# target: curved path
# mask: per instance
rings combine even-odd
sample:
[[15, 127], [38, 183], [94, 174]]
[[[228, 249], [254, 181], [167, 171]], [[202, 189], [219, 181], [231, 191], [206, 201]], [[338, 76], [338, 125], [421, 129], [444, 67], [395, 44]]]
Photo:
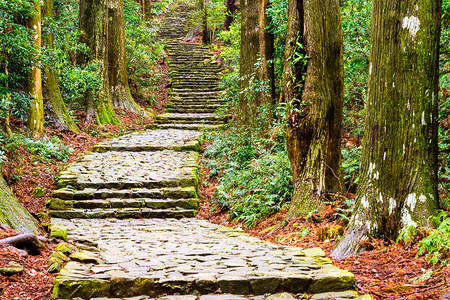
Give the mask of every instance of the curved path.
[[[270, 244], [249, 236], [240, 230], [211, 224], [194, 218], [198, 204], [197, 190], [199, 179], [199, 169], [197, 163], [201, 128], [218, 126], [227, 120], [215, 118], [213, 111], [221, 103], [217, 96], [217, 66], [207, 60], [211, 55], [206, 48], [198, 45], [190, 46], [178, 41], [168, 42], [173, 89], [170, 110], [167, 114], [158, 117], [159, 129], [132, 134], [98, 144], [93, 152], [61, 173], [58, 180], [59, 189], [54, 192], [54, 198], [49, 204], [52, 234], [68, 240], [72, 246], [68, 249], [60, 246], [56, 255], [65, 259], [65, 255], [69, 256], [69, 261], [54, 279], [53, 299], [151, 299], [155, 298], [188, 300], [231, 299], [369, 299], [371, 297], [358, 297], [353, 289], [354, 277], [351, 273], [335, 268], [320, 248], [304, 249]], [[167, 20], [179, 20], [187, 17], [172, 17], [169, 11]], [[163, 32], [171, 35], [177, 31], [163, 28]], [[171, 13], [176, 14], [181, 11], [176, 5]]]

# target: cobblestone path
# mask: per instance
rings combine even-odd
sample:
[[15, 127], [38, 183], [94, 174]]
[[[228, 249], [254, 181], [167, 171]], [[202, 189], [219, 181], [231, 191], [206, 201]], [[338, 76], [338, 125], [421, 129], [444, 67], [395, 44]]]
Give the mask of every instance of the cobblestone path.
[[[197, 45], [186, 45], [177, 40], [167, 43], [173, 87], [171, 105], [167, 114], [158, 117], [159, 129], [135, 133], [98, 144], [90, 154], [61, 173], [57, 182], [59, 186], [49, 204], [52, 234], [67, 240], [71, 246], [58, 246], [55, 258], [68, 261], [54, 280], [53, 299], [178, 299], [182, 300], [253, 299], [372, 299], [368, 297], [359, 297], [354, 290], [354, 275], [335, 267], [319, 248], [305, 249], [270, 244], [249, 236], [240, 230], [211, 224], [194, 218], [199, 201], [197, 195], [199, 172], [197, 162], [201, 129], [205, 127], [216, 127], [226, 120], [216, 118], [212, 113], [221, 103], [217, 96], [217, 66], [207, 61], [211, 55], [207, 48]], [[186, 19], [186, 15], [178, 17], [167, 15], [168, 20]], [[176, 30], [162, 29], [170, 37]], [[174, 6], [173, 14], [183, 11]]]

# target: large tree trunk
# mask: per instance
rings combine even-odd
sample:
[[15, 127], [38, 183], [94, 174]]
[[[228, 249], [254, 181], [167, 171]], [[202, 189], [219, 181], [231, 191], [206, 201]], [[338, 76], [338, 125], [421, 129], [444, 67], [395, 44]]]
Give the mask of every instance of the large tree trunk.
[[[41, 69], [36, 66], [32, 66], [29, 79], [28, 86], [29, 93], [31, 98], [31, 102], [27, 126], [29, 134], [32, 138], [37, 139], [42, 135], [44, 122], [43, 119], [44, 114], [43, 109], [42, 80]], [[34, 7], [35, 11], [28, 21], [28, 26], [32, 33], [36, 51], [39, 53], [41, 52], [41, 8], [40, 1], [34, 1]]]
[[128, 79], [125, 44], [125, 26], [123, 6], [123, 0], [108, 0], [108, 7], [108, 60], [109, 89], [111, 101], [114, 106], [133, 111], [139, 113], [141, 109], [132, 98], [128, 83]]
[[[73, 119], [70, 115], [68, 110], [64, 102], [60, 91], [56, 73], [48, 66], [43, 69], [47, 78], [44, 85], [44, 95], [49, 108], [49, 115], [52, 122], [57, 126], [66, 130], [70, 130], [78, 133], [79, 130]], [[44, 0], [43, 13], [44, 18], [53, 18], [53, 0]], [[54, 45], [54, 37], [52, 32], [47, 32], [45, 36], [45, 41], [46, 45], [49, 49], [53, 49]]]
[[299, 216], [304, 216], [308, 213], [323, 206], [323, 201], [328, 199], [331, 193], [341, 192], [340, 151], [340, 145], [343, 103], [343, 44], [339, 4], [338, 0], [289, 0], [289, 18], [285, 58], [284, 85], [284, 94], [288, 107], [287, 148], [292, 167], [294, 191], [287, 218], [293, 218]]
[[[240, 125], [255, 127], [257, 120], [257, 108], [263, 105], [270, 103], [273, 98], [272, 93], [274, 91], [273, 84], [273, 73], [267, 65], [267, 60], [271, 58], [273, 51], [273, 37], [270, 41], [270, 35], [267, 31], [267, 27], [260, 27], [268, 22], [264, 12], [268, 2], [264, 0], [249, 0], [241, 3], [241, 37], [240, 60], [240, 75], [239, 88], [240, 90], [238, 108], [238, 121]], [[268, 87], [268, 91], [261, 90], [261, 84]], [[260, 57], [260, 62], [258, 66], [255, 65]], [[264, 84], [260, 80], [265, 80]]]
[[403, 228], [422, 226], [431, 226], [429, 216], [434, 215], [438, 207], [437, 178], [437, 130], [438, 72], [441, 0], [395, 0], [376, 0], [373, 5], [371, 29], [371, 43], [369, 87], [360, 180], [354, 212], [346, 232], [332, 253], [332, 257], [346, 257], [356, 254], [361, 250], [360, 241], [365, 239], [370, 235], [381, 236], [395, 240]]
[[150, 0], [145, 0], [145, 16], [147, 21], [151, 21], [152, 20], [151, 9], [151, 5], [152, 1]]
[[269, 0], [258, 0], [259, 21], [258, 21], [260, 30], [259, 31], [259, 43], [260, 73], [259, 77], [267, 84], [267, 91], [260, 94], [263, 99], [261, 99], [263, 104], [274, 103], [275, 96], [274, 65], [273, 61], [274, 47], [274, 38], [273, 33], [268, 30], [267, 29], [270, 24], [270, 21], [267, 15], [267, 9], [269, 5]]
[[17, 200], [4, 179], [0, 168], [0, 223], [5, 224], [10, 227], [20, 232], [25, 233], [31, 233], [39, 235], [43, 233], [39, 226], [37, 222], [21, 204]]
[[208, 5], [207, 0], [200, 0], [200, 9], [202, 13], [202, 43], [205, 44], [205, 45], [210, 43], [209, 35], [208, 22]]
[[231, 25], [235, 18], [234, 18], [236, 7], [236, 0], [227, 0], [226, 3], [227, 10], [226, 11], [226, 17], [224, 25], [225, 30], [229, 30]]
[[[119, 122], [111, 103], [109, 91], [108, 60], [108, 0], [80, 0], [79, 9], [79, 28], [82, 33], [80, 36], [80, 42], [86, 44], [90, 50], [90, 56], [89, 60], [96, 60], [100, 65], [101, 70], [102, 86], [98, 92], [94, 94], [90, 92], [87, 93], [86, 98], [87, 109], [86, 107], [87, 122], [91, 123], [95, 121], [100, 125], [107, 124], [118, 124]], [[88, 58], [83, 55], [78, 55], [77, 59], [78, 63], [87, 63]]]

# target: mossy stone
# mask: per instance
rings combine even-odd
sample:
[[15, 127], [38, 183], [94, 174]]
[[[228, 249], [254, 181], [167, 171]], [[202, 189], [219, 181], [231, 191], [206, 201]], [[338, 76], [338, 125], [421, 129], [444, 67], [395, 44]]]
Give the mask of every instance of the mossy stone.
[[303, 275], [297, 274], [299, 275], [294, 275], [283, 278], [282, 282], [283, 290], [284, 290], [288, 292], [296, 294], [301, 293], [307, 290], [312, 280], [312, 277], [307, 275]]
[[57, 258], [50, 258], [49, 261], [49, 265], [48, 272], [51, 273], [55, 273], [59, 272], [62, 266], [63, 262], [63, 261]]
[[312, 283], [309, 288], [309, 292], [316, 294], [318, 293], [331, 292], [335, 292], [349, 290], [354, 286], [355, 282], [355, 278], [353, 274], [349, 272], [342, 270], [337, 269], [327, 270], [325, 269], [315, 276]]
[[87, 252], [75, 252], [70, 255], [70, 259], [84, 263], [102, 264], [102, 260]]
[[40, 187], [37, 187], [33, 189], [32, 193], [36, 198], [40, 198], [44, 196], [45, 195], [45, 191], [44, 189]]
[[113, 277], [110, 279], [111, 285], [111, 296], [116, 297], [130, 297], [142, 295], [146, 295], [151, 296], [155, 295], [154, 282], [154, 278], [147, 278], [141, 277], [135, 278], [117, 277]]
[[74, 247], [66, 243], [59, 243], [56, 247], [56, 251], [61, 253], [65, 255], [69, 255], [73, 252], [74, 248]]
[[67, 242], [68, 238], [67, 230], [64, 229], [55, 225], [52, 225], [50, 231], [51, 229], [50, 234], [52, 237], [61, 239]]
[[22, 274], [24, 270], [23, 266], [16, 262], [12, 261], [10, 261], [7, 267], [0, 268], [0, 274], [4, 276], [12, 276], [18, 274]]
[[251, 294], [252, 292], [252, 288], [250, 284], [249, 280], [243, 277], [235, 276], [225, 276], [223, 277], [218, 279], [218, 283], [221, 290], [225, 293], [234, 294], [238, 294], [242, 295], [247, 294]]
[[73, 202], [71, 201], [67, 201], [53, 198], [49, 200], [46, 203], [47, 208], [48, 208], [52, 210], [64, 210], [73, 208]]
[[277, 289], [281, 282], [281, 278], [275, 277], [255, 277], [253, 278], [249, 278], [249, 281], [252, 288], [254, 294], [256, 295], [273, 294]]
[[53, 258], [59, 259], [65, 262], [69, 261], [69, 258], [64, 254], [58, 251], [55, 251], [57, 252], [53, 252], [50, 256], [50, 259]]
[[88, 299], [98, 297], [110, 297], [110, 283], [105, 280], [75, 280], [66, 278], [62, 278], [56, 277], [54, 281], [54, 286], [52, 295], [52, 299], [70, 299], [78, 297], [84, 299]]

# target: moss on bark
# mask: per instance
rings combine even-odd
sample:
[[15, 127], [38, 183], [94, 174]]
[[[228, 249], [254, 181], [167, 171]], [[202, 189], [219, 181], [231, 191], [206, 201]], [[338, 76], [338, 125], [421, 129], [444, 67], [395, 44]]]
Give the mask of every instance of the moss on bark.
[[[29, 135], [34, 139], [38, 139], [43, 133], [44, 118], [42, 87], [42, 80], [41, 69], [34, 65], [32, 65], [28, 84], [28, 88], [31, 99], [31, 103], [28, 118], [27, 127]], [[28, 20], [28, 26], [32, 33], [37, 54], [41, 53], [41, 6], [40, 1], [34, 1], [34, 13]]]
[[111, 101], [114, 106], [133, 111], [139, 113], [141, 109], [132, 98], [128, 83], [128, 78], [126, 57], [125, 44], [125, 26], [123, 6], [123, 0], [109, 0], [108, 5], [108, 67], [109, 85], [109, 89]]
[[437, 117], [438, 73], [441, 0], [417, 0], [397, 1], [381, 0], [374, 2], [372, 15], [369, 87], [360, 180], [354, 213], [345, 234], [331, 254], [335, 257], [344, 257], [356, 254], [360, 251], [360, 241], [370, 235], [386, 237], [395, 240], [404, 227], [430, 226], [429, 216], [435, 215], [438, 205], [437, 180], [437, 159], [438, 155], [437, 136]]
[[[44, 95], [50, 111], [48, 111], [51, 121], [58, 126], [66, 130], [70, 130], [75, 132], [79, 132], [78, 128], [70, 114], [64, 102], [60, 91], [56, 73], [47, 66], [44, 71], [47, 78], [44, 85]], [[44, 0], [43, 13], [44, 18], [53, 18], [53, 0]], [[46, 46], [51, 50], [54, 46], [54, 38], [52, 32], [46, 32], [45, 39]]]
[[[284, 98], [288, 106], [287, 147], [293, 174], [294, 192], [287, 218], [293, 218], [299, 216], [304, 216], [315, 209], [319, 209], [322, 205], [323, 201], [329, 199], [329, 194], [341, 192], [340, 151], [340, 143], [342, 120], [343, 98], [343, 59], [342, 32], [339, 11], [339, 2], [335, 0], [289, 0], [289, 18], [283, 80], [284, 80]], [[299, 60], [300, 55], [305, 58]]]
[[80, 36], [80, 42], [85, 44], [90, 48], [89, 58], [82, 54], [77, 55], [77, 62], [82, 64], [92, 60], [99, 60], [101, 71], [102, 85], [99, 91], [95, 94], [87, 93], [86, 98], [87, 105], [86, 112], [87, 122], [96, 122], [100, 125], [111, 124], [120, 124], [119, 120], [113, 109], [110, 97], [109, 88], [108, 59], [108, 1], [98, 0], [81, 0], [79, 14], [79, 28], [82, 33]]
[[24, 233], [43, 234], [37, 222], [29, 213], [18, 201], [8, 186], [2, 175], [0, 169], [0, 223], [5, 224], [10, 227], [20, 232]]

